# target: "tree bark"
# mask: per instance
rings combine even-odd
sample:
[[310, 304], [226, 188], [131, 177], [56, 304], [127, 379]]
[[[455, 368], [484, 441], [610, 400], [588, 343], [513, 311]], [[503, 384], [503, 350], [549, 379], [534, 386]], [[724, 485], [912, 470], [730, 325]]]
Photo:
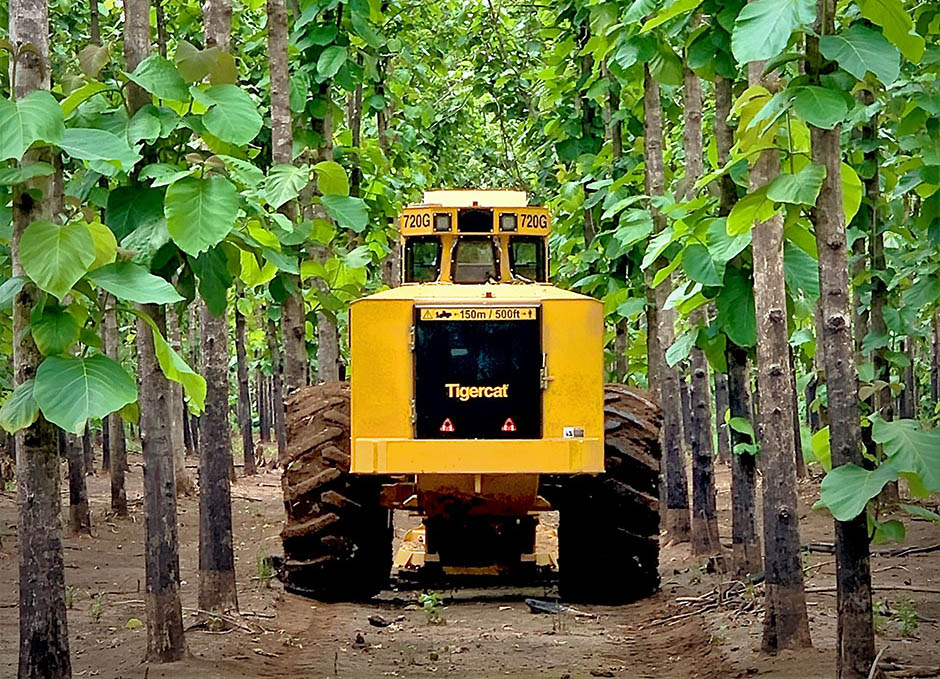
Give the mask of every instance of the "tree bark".
[[277, 327], [273, 321], [268, 320], [266, 324], [266, 338], [271, 359], [272, 377], [272, 409], [274, 416], [274, 429], [277, 442], [278, 456], [278, 465], [283, 466], [286, 462], [286, 429], [285, 412], [280, 374], [281, 370], [281, 360], [277, 335]]
[[[119, 517], [127, 517], [128, 511], [125, 484], [125, 471], [127, 466], [126, 453], [126, 442], [123, 419], [119, 414], [113, 413], [107, 417], [107, 424], [109, 435], [110, 458], [109, 463], [111, 510]], [[119, 361], [119, 347], [120, 339], [118, 333], [116, 311], [114, 307], [116, 300], [112, 295], [107, 294], [104, 301], [105, 307], [102, 330], [105, 355], [113, 360]]]
[[74, 434], [66, 433], [64, 453], [67, 461], [69, 486], [69, 531], [71, 535], [78, 535], [82, 534], [91, 535], [91, 527], [87, 488], [85, 480], [85, 466], [81, 439]]
[[932, 316], [932, 345], [930, 369], [930, 375], [931, 397], [934, 407], [940, 403], [940, 310], [937, 310]]
[[[136, 68], [151, 52], [150, 33], [150, 0], [124, 0], [124, 52], [125, 70], [132, 73]], [[128, 108], [132, 114], [144, 106], [151, 103], [151, 95], [145, 90], [133, 82], [128, 82], [126, 87]]]
[[[677, 369], [666, 367], [665, 352], [672, 344], [675, 338], [674, 324], [675, 312], [664, 308], [672, 283], [670, 275], [656, 288], [649, 284], [649, 307], [647, 312], [649, 373], [655, 378], [653, 392], [659, 396], [663, 412], [662, 443], [663, 451], [663, 470], [666, 483], [664, 525], [673, 541], [683, 542], [690, 540], [690, 520], [687, 479], [681, 442], [682, 430], [680, 407], [680, 383]], [[644, 116], [645, 138], [644, 152], [646, 189], [648, 195], [663, 195], [665, 188], [665, 179], [663, 167], [663, 122], [658, 85], [645, 66], [644, 91]], [[655, 231], [660, 232], [665, 226], [665, 217], [651, 206]]]
[[[137, 320], [138, 370], [141, 444], [144, 464], [145, 560], [146, 573], [147, 661], [160, 663], [180, 660], [186, 653], [179, 590], [179, 566], [175, 476], [170, 427], [170, 387], [157, 362], [151, 328], [141, 319]], [[142, 305], [140, 311], [151, 316], [162, 333], [166, 331], [164, 309], [155, 305]]]
[[[701, 349], [693, 348], [691, 355], [691, 379], [690, 396], [692, 416], [692, 461], [693, 481], [692, 498], [693, 502], [691, 523], [693, 553], [707, 556], [720, 558], [721, 550], [717, 519], [713, 461], [714, 457], [711, 422], [710, 383], [707, 357]], [[701, 308], [692, 315], [692, 323], [704, 321], [704, 312]]]
[[110, 426], [110, 415], [102, 418], [102, 429], [101, 433], [102, 447], [102, 462], [101, 467], [102, 471], [108, 471], [110, 464], [110, 434], [109, 430]]
[[726, 423], [726, 415], [729, 409], [728, 378], [725, 373], [715, 372], [714, 377], [716, 420], [717, 434], [718, 460], [726, 464], [730, 463], [731, 445], [729, 427]]
[[[845, 223], [842, 203], [840, 125], [828, 131], [810, 126], [814, 162], [825, 166], [828, 171], [817, 201], [814, 219], [819, 250], [820, 306], [823, 321], [821, 341], [826, 377], [829, 409], [832, 468], [847, 464], [863, 465], [860, 427], [856, 359], [852, 337], [850, 299]], [[837, 674], [840, 679], [867, 677], [875, 657], [867, 517], [864, 510], [857, 518], [835, 524], [837, 600]], [[835, 0], [818, 0], [817, 5], [818, 35], [831, 35], [834, 30]], [[807, 37], [807, 48], [811, 76], [817, 85], [824, 65], [816, 38]]]
[[81, 440], [84, 465], [84, 470], [86, 475], [95, 475], [94, 464], [94, 447], [90, 427], [87, 422]]
[[[176, 382], [169, 382], [170, 394], [168, 405], [170, 412], [170, 431], [176, 481], [176, 490], [179, 496], [191, 496], [195, 491], [194, 484], [186, 468], [186, 452], [185, 437], [183, 429], [184, 421], [184, 406], [182, 385]], [[168, 340], [171, 346], [177, 353], [181, 353], [181, 333], [176, 308], [170, 307], [167, 312], [167, 324]], [[208, 388], [213, 389], [210, 384]]]
[[156, 28], [157, 32], [157, 43], [158, 53], [165, 58], [167, 57], [167, 38], [166, 23], [164, 9], [164, 0], [153, 0], [154, 4]]
[[102, 45], [100, 34], [100, 15], [97, 0], [88, 0], [89, 12], [89, 32], [90, 36], [89, 40], [91, 44], [98, 45]]
[[237, 376], [239, 384], [238, 421], [241, 430], [244, 461], [243, 473], [247, 476], [256, 474], [252, 425], [249, 372], [247, 362], [245, 331], [246, 320], [236, 307], [235, 312], [235, 337], [237, 368]]
[[[593, 136], [594, 122], [596, 115], [592, 101], [582, 89], [589, 78], [594, 66], [594, 61], [591, 51], [584, 49], [591, 37], [590, 26], [586, 15], [579, 28], [579, 52], [575, 53], [580, 55], [578, 66], [580, 74], [574, 103], [576, 112], [579, 114], [581, 126], [581, 141], [586, 141]], [[596, 234], [595, 216], [592, 207], [585, 207], [594, 191], [584, 186], [584, 200], [585, 206], [583, 211], [584, 227], [584, 241], [585, 247], [590, 245]]]
[[227, 315], [215, 316], [204, 304], [201, 312], [202, 348], [204, 375], [209, 386], [206, 401], [206, 408], [201, 423], [203, 438], [200, 460], [200, 492], [199, 496], [200, 518], [199, 563], [199, 607], [206, 611], [223, 612], [237, 609], [233, 548], [230, 473], [232, 458], [229, 422], [229, 383], [228, 372], [229, 356]]
[[[35, 422], [15, 435], [18, 519], [17, 528], [19, 547], [19, 650], [18, 679], [64, 679], [71, 676], [68, 631], [66, 615], [63, 554], [60, 533], [59, 461], [57, 453], [55, 428], [40, 414]], [[50, 90], [50, 78], [48, 7], [46, 0], [9, 0], [9, 43], [20, 52], [13, 97], [19, 99], [36, 90]], [[26, 275], [20, 260], [19, 244], [24, 231], [36, 219], [55, 219], [58, 212], [56, 184], [60, 177], [36, 177], [14, 187], [12, 205], [13, 218], [11, 247], [12, 275]], [[42, 357], [29, 332], [31, 312], [40, 299], [40, 292], [33, 283], [27, 282], [16, 296], [13, 305], [13, 381], [16, 386], [34, 378]], [[44, 149], [27, 152], [21, 163], [54, 162], [51, 151]], [[31, 49], [22, 51], [23, 45], [30, 45]]]
[[[758, 332], [757, 345], [758, 386], [760, 401], [759, 438], [764, 475], [764, 529], [766, 588], [763, 647], [767, 651], [810, 646], [810, 640], [801, 566], [794, 453], [793, 407], [792, 392], [794, 384], [789, 368], [786, 299], [783, 271], [783, 217], [776, 215], [770, 219], [755, 225], [752, 237], [755, 302]], [[751, 190], [758, 190], [779, 175], [779, 158], [776, 150], [761, 152], [750, 173]], [[761, 84], [773, 92], [778, 88], [773, 75], [761, 77], [764, 62], [751, 62], [748, 67], [750, 84]]]
[[[760, 537], [757, 531], [756, 514], [756, 456], [745, 451], [731, 454], [732, 486], [732, 569], [736, 575], [748, 575], [760, 572], [762, 568]], [[730, 344], [726, 352], [728, 366], [728, 388], [730, 416], [751, 421], [751, 408], [749, 392], [749, 377], [747, 349]], [[730, 435], [732, 446], [752, 442], [747, 435], [732, 429]]]
[[256, 386], [255, 395], [259, 417], [259, 438], [261, 442], [270, 442], [270, 433], [269, 412], [268, 403], [269, 399], [267, 378], [263, 375], [260, 368], [256, 372]]
[[798, 395], [795, 384], [796, 374], [795, 353], [793, 347], [789, 345], [789, 369], [794, 383], [794, 387], [791, 391], [792, 409], [792, 424], [794, 432], [794, 465], [796, 474], [798, 478], [804, 478], [806, 475], [806, 468], [803, 460], [801, 430], [799, 414]]
[[[199, 311], [201, 302], [197, 297], [197, 301], [189, 306], [189, 314], [188, 339], [190, 352], [190, 365], [197, 370], [201, 359], [199, 348], [200, 337], [199, 328]], [[186, 415], [188, 423], [192, 448], [190, 452], [199, 455], [199, 417], [193, 414], [187, 412]]]

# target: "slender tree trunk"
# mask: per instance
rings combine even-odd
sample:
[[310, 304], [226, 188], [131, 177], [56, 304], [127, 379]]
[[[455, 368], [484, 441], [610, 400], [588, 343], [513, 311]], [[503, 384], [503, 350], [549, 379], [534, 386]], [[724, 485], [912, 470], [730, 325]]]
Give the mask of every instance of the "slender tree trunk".
[[85, 480], [85, 468], [81, 438], [73, 434], [65, 433], [65, 455], [68, 467], [69, 491], [69, 531], [71, 535], [91, 534], [91, 527], [87, 488]]
[[[691, 355], [691, 381], [690, 396], [692, 416], [692, 459], [693, 483], [692, 498], [693, 502], [691, 523], [693, 553], [720, 558], [721, 548], [718, 530], [713, 461], [714, 455], [711, 422], [710, 384], [707, 358], [701, 349], [693, 348]], [[700, 309], [693, 314], [692, 323], [704, 321], [704, 311]]]
[[[756, 519], [756, 456], [745, 451], [731, 454], [732, 486], [732, 569], [736, 575], [749, 575], [762, 571], [761, 548]], [[728, 387], [730, 416], [751, 421], [747, 350], [730, 344], [726, 352], [728, 367]], [[747, 435], [732, 429], [729, 434], [733, 446], [752, 442]]]
[[270, 442], [270, 429], [268, 407], [267, 381], [259, 368], [256, 372], [256, 400], [259, 417], [259, 438], [261, 442]]
[[98, 0], [88, 0], [89, 12], [89, 24], [90, 44], [100, 45], [102, 44], [100, 34], [100, 15], [98, 5]]
[[102, 445], [102, 463], [101, 467], [102, 471], [108, 471], [110, 466], [110, 421], [111, 415], [102, 418], [102, 429], [101, 433]]
[[[55, 428], [40, 414], [34, 423], [15, 435], [18, 516], [19, 614], [19, 650], [18, 679], [66, 679], [71, 676], [68, 631], [66, 616], [63, 554], [60, 533], [59, 461], [57, 453]], [[50, 89], [48, 5], [45, 0], [9, 0], [9, 42], [20, 51], [13, 97], [19, 100], [33, 91]], [[35, 178], [14, 187], [12, 205], [13, 216], [11, 254], [13, 276], [25, 276], [18, 247], [23, 233], [32, 220], [55, 219], [59, 211], [57, 184], [62, 179], [49, 176]], [[18, 386], [34, 378], [42, 357], [28, 331], [32, 311], [41, 294], [34, 284], [27, 282], [16, 296], [13, 305], [13, 383]], [[50, 150], [28, 151], [21, 163], [55, 162]]]
[[802, 452], [801, 428], [799, 414], [798, 394], [795, 385], [796, 373], [795, 355], [793, 347], [789, 345], [789, 367], [790, 373], [794, 382], [794, 387], [791, 391], [792, 401], [792, 415], [794, 435], [794, 464], [797, 477], [803, 479], [806, 475], [806, 470]]
[[254, 475], [256, 471], [252, 430], [252, 424], [249, 374], [245, 342], [245, 317], [235, 308], [235, 338], [237, 365], [237, 376], [239, 384], [238, 420], [242, 435], [244, 462], [243, 475]]
[[[123, 419], [117, 413], [113, 413], [107, 417], [110, 453], [109, 466], [111, 501], [111, 510], [119, 517], [126, 517], [128, 512], [125, 483], [125, 471], [127, 466], [126, 453], [126, 442]], [[105, 354], [113, 360], [119, 361], [119, 347], [120, 339], [118, 333], [116, 311], [114, 307], [116, 300], [112, 295], [108, 294], [105, 301], [105, 312], [103, 318], [103, 339]]]
[[726, 423], [726, 415], [729, 409], [728, 378], [725, 373], [715, 372], [714, 377], [716, 420], [717, 434], [718, 460], [726, 464], [730, 463], [731, 445], [729, 427]]
[[910, 364], [904, 368], [903, 379], [904, 388], [900, 395], [899, 410], [899, 414], [902, 419], [916, 419], [915, 382], [914, 364], [915, 358], [911, 349], [912, 339], [908, 337], [904, 339], [903, 351], [910, 359]]
[[84, 468], [86, 475], [95, 475], [94, 462], [94, 447], [90, 428], [87, 422], [81, 440], [84, 464]]
[[932, 316], [932, 345], [930, 371], [930, 375], [931, 397], [934, 408], [940, 401], [940, 310], [937, 310]]
[[266, 338], [271, 359], [272, 373], [272, 409], [274, 416], [274, 427], [278, 452], [278, 465], [282, 466], [286, 461], [286, 427], [284, 403], [282, 395], [283, 391], [280, 375], [281, 367], [281, 359], [277, 335], [277, 328], [273, 321], [269, 320], [266, 325]]
[[153, 0], [154, 5], [157, 35], [157, 41], [158, 53], [165, 58], [167, 57], [167, 38], [166, 23], [164, 11], [164, 0]]
[[[141, 61], [151, 54], [150, 35], [150, 0], [124, 0], [124, 52], [125, 70], [132, 73]], [[151, 102], [151, 95], [145, 90], [133, 82], [128, 82], [126, 87], [128, 108], [133, 113]]]
[[[179, 496], [191, 496], [195, 491], [195, 487], [186, 468], [186, 452], [185, 437], [183, 429], [184, 406], [182, 385], [176, 382], [169, 382], [170, 396], [169, 400], [171, 444], [176, 478], [176, 490]], [[170, 307], [167, 312], [167, 324], [168, 340], [172, 348], [179, 353], [182, 351], [179, 318], [175, 308]]]
[[[200, 339], [199, 326], [199, 311], [201, 303], [197, 297], [197, 301], [189, 306], [189, 318], [188, 337], [190, 353], [190, 364], [194, 369], [201, 364], [199, 346]], [[199, 451], [199, 417], [187, 412], [188, 423], [192, 445], [191, 452], [198, 455]]]
[[682, 421], [682, 440], [686, 450], [691, 451], [693, 444], [693, 428], [692, 417], [693, 417], [691, 400], [690, 385], [686, 373], [687, 362], [684, 364], [680, 364], [676, 367], [681, 368], [679, 372], [680, 386], [680, 401], [682, 412], [681, 423]]
[[[586, 17], [579, 27], [579, 52], [580, 56], [578, 64], [580, 75], [578, 82], [579, 88], [575, 94], [574, 107], [580, 118], [581, 128], [581, 139], [584, 143], [593, 136], [594, 119], [596, 115], [592, 101], [581, 88], [585, 87], [594, 66], [594, 59], [590, 50], [584, 50], [591, 37], [589, 24]], [[585, 247], [590, 245], [596, 234], [595, 216], [592, 207], [584, 206], [584, 239]], [[585, 186], [584, 191], [584, 200], [586, 205], [594, 191]]]
[[[810, 126], [814, 162], [826, 166], [827, 174], [818, 198], [814, 218], [819, 249], [820, 305], [823, 320], [821, 342], [826, 375], [830, 424], [830, 442], [833, 468], [846, 464], [863, 465], [860, 429], [856, 361], [852, 336], [845, 221], [842, 203], [840, 125], [828, 131]], [[837, 603], [837, 674], [840, 679], [867, 677], [875, 657], [867, 517], [864, 510], [857, 518], [835, 524]], [[825, 36], [834, 33], [835, 0], [819, 0], [817, 4], [818, 33]], [[807, 50], [812, 77], [817, 84], [824, 65], [818, 46], [818, 39], [807, 37]]]
[[[801, 563], [794, 459], [793, 400], [794, 381], [789, 369], [787, 317], [783, 270], [783, 217], [776, 215], [770, 219], [755, 225], [752, 237], [755, 303], [758, 332], [757, 348], [758, 384], [760, 399], [759, 436], [764, 474], [764, 529], [766, 588], [763, 646], [766, 651], [810, 646]], [[750, 173], [751, 190], [755, 190], [766, 185], [779, 174], [779, 158], [776, 151], [761, 152]], [[751, 62], [748, 67], [751, 85], [762, 84], [773, 92], [778, 88], [773, 75], [762, 77], [763, 62]]]
[[187, 456], [193, 452], [193, 444], [191, 434], [191, 427], [189, 414], [186, 404], [181, 400], [180, 404], [182, 416], [182, 425], [185, 453]]
[[[663, 469], [666, 482], [664, 524], [671, 540], [682, 542], [690, 540], [690, 520], [687, 479], [681, 442], [682, 430], [680, 407], [680, 382], [677, 369], [666, 366], [665, 352], [672, 344], [675, 338], [674, 324], [675, 312], [664, 308], [672, 284], [670, 275], [656, 288], [649, 287], [649, 307], [647, 315], [648, 335], [648, 370], [655, 380], [654, 393], [659, 396], [663, 412], [662, 444], [664, 452]], [[646, 189], [649, 196], [664, 194], [665, 179], [663, 168], [663, 130], [659, 87], [646, 66], [644, 85], [644, 111], [645, 141], [644, 152]], [[651, 208], [656, 232], [665, 228], [665, 218], [657, 209]]]
[[204, 358], [204, 375], [209, 386], [202, 423], [203, 444], [200, 453], [200, 480], [199, 607], [205, 611], [220, 612], [237, 609], [233, 548], [230, 479], [232, 460], [229, 420], [229, 385], [228, 370], [229, 356], [227, 315], [216, 316], [203, 304], [202, 311], [202, 354]]
[[[140, 318], [137, 323], [138, 370], [141, 444], [144, 463], [145, 563], [146, 571], [147, 661], [160, 663], [180, 660], [186, 653], [179, 590], [179, 566], [175, 474], [170, 431], [170, 391], [167, 379], [161, 371], [156, 356], [150, 327]], [[144, 305], [140, 310], [153, 318], [161, 332], [166, 332], [164, 308], [154, 305]]]

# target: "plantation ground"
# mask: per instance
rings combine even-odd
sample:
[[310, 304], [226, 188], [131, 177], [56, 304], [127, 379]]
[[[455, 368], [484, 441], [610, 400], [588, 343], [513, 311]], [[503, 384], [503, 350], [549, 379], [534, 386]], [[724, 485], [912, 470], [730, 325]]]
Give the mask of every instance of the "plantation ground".
[[[66, 580], [73, 598], [69, 618], [74, 677], [194, 679], [268, 677], [486, 677], [511, 675], [518, 678], [647, 677], [694, 678], [762, 676], [784, 679], [809, 679], [834, 675], [835, 595], [826, 591], [808, 594], [814, 649], [770, 657], [759, 655], [762, 589], [742, 586], [698, 568], [685, 545], [664, 547], [662, 560], [663, 592], [648, 600], [620, 608], [578, 607], [596, 617], [531, 615], [520, 598], [523, 593], [477, 596], [462, 593], [444, 609], [445, 625], [429, 625], [422, 611], [405, 609], [411, 594], [387, 595], [371, 605], [323, 604], [284, 594], [276, 582], [267, 588], [259, 578], [257, 558], [277, 551], [282, 508], [278, 475], [271, 472], [238, 483], [233, 490], [239, 599], [243, 617], [226, 630], [190, 629], [186, 637], [191, 657], [178, 664], [148, 667], [141, 663], [146, 641], [144, 629], [133, 629], [135, 619], [143, 621], [143, 534], [140, 457], [132, 454], [128, 485], [132, 516], [123, 522], [107, 517], [108, 481], [106, 475], [88, 478], [95, 537], [65, 539]], [[886, 602], [893, 614], [879, 620], [878, 649], [888, 646], [882, 660], [903, 671], [890, 676], [940, 676], [940, 593], [876, 589], [875, 601]], [[0, 555], [0, 678], [16, 675], [18, 614], [14, 492], [0, 492], [0, 533], [5, 547]], [[877, 556], [873, 561], [875, 586], [940, 589], [940, 551], [903, 557]], [[200, 622], [196, 607], [198, 532], [198, 505], [195, 498], [182, 498], [179, 508], [183, 602], [186, 626]], [[831, 542], [831, 522], [825, 514], [807, 509], [815, 499], [815, 484], [803, 482], [802, 542]], [[810, 590], [834, 585], [833, 556], [815, 552], [807, 560]], [[910, 522], [907, 546], [940, 544], [940, 531], [930, 523]], [[723, 538], [730, 533], [729, 472], [718, 466], [719, 505]], [[368, 616], [376, 614], [393, 623], [384, 629], [369, 625]], [[717, 587], [735, 592], [719, 607], [714, 594]]]

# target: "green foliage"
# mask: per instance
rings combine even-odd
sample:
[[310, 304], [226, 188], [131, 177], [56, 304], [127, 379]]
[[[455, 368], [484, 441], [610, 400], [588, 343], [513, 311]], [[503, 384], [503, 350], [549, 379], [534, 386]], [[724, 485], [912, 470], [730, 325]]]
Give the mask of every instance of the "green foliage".
[[143, 60], [131, 74], [127, 74], [128, 78], [158, 99], [170, 100], [182, 102], [189, 100], [189, 90], [185, 81], [173, 63], [158, 54], [154, 54]]
[[745, 5], [735, 21], [731, 44], [733, 54], [738, 63], [744, 64], [753, 61], [759, 61], [773, 58], [782, 52], [794, 30], [811, 24], [816, 19], [816, 3], [812, 0], [756, 0]]
[[836, 520], [845, 521], [853, 519], [864, 511], [869, 500], [877, 496], [888, 482], [897, 480], [897, 471], [889, 465], [882, 465], [873, 470], [868, 470], [853, 464], [843, 464], [831, 470], [822, 481], [820, 499], [816, 506], [828, 508]]
[[183, 388], [191, 410], [197, 414], [203, 411], [205, 407], [206, 387], [205, 379], [193, 370], [166, 341], [156, 324], [150, 316], [142, 312], [136, 312], [138, 316], [151, 330], [157, 360], [163, 374], [170, 380], [179, 383]]
[[13, 391], [6, 399], [0, 409], [0, 427], [10, 434], [30, 426], [36, 419], [39, 413], [39, 408], [33, 396], [34, 379], [28, 379], [18, 386]]
[[99, 354], [88, 358], [78, 357], [47, 357], [37, 370], [33, 392], [33, 396], [44, 417], [49, 421], [74, 434], [82, 434], [88, 419], [101, 418], [137, 400], [137, 389], [135, 381], [120, 365], [108, 357]]
[[14, 101], [0, 98], [0, 161], [8, 159], [19, 160], [31, 145], [39, 141], [55, 144], [61, 142], [64, 134], [64, 127], [62, 111], [55, 99], [49, 92], [39, 90], [30, 93], [21, 99]]
[[37, 221], [30, 224], [23, 233], [20, 244], [20, 260], [27, 275], [40, 289], [54, 295], [61, 301], [77, 281], [84, 275], [95, 260], [95, 245], [89, 230], [83, 223], [75, 222], [61, 226], [48, 221]]
[[819, 43], [821, 53], [828, 59], [838, 62], [839, 66], [861, 80], [865, 80], [867, 72], [871, 72], [886, 86], [890, 85], [898, 79], [900, 72], [900, 55], [898, 49], [884, 38], [883, 34], [859, 24], [854, 24], [840, 34], [829, 36], [822, 36]]
[[34, 307], [31, 314], [30, 325], [32, 337], [40, 351], [47, 356], [64, 354], [79, 337], [80, 329], [79, 323], [67, 308], [50, 303], [45, 305]]
[[207, 178], [185, 177], [168, 187], [165, 199], [165, 212], [169, 234], [175, 243], [186, 253], [195, 256], [218, 244], [231, 231], [238, 213], [239, 198], [235, 185], [223, 177], [212, 176]]
[[815, 206], [816, 200], [826, 175], [826, 167], [811, 162], [794, 174], [781, 174], [769, 185], [766, 195], [768, 199], [777, 202]]
[[144, 267], [128, 262], [117, 262], [94, 270], [86, 277], [93, 283], [121, 300], [143, 304], [149, 303], [158, 304], [168, 304], [184, 300], [170, 284], [163, 279], [148, 272]]
[[194, 99], [209, 109], [202, 117], [202, 122], [210, 133], [226, 142], [238, 145], [246, 145], [256, 137], [262, 126], [262, 119], [249, 95], [241, 88], [231, 84], [214, 85], [205, 90], [194, 88], [190, 89]]

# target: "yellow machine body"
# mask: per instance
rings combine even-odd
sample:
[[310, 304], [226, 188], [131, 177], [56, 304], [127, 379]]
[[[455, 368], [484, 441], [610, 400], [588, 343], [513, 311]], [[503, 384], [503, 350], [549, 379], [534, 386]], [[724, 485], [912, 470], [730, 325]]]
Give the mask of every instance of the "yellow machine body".
[[[510, 269], [509, 241], [520, 236], [537, 237], [546, 254], [550, 223], [547, 209], [527, 206], [525, 193], [512, 191], [449, 191], [425, 193], [425, 203], [403, 209], [400, 222], [403, 253], [410, 238], [434, 236], [442, 243], [437, 280], [404, 284], [355, 301], [350, 308], [351, 388], [351, 473], [393, 476], [409, 480], [393, 484], [384, 502], [389, 506], [414, 510], [428, 517], [501, 517], [507, 520], [551, 508], [538, 494], [539, 475], [597, 473], [604, 472], [603, 359], [603, 307], [600, 301], [541, 282], [520, 281]], [[415, 324], [437, 318], [472, 323], [482, 320], [514, 320], [540, 324], [541, 358], [541, 413], [539, 434], [530, 438], [419, 438], [415, 410], [416, 369]], [[468, 236], [480, 239], [485, 235], [499, 251], [498, 277], [480, 284], [452, 283], [452, 261], [457, 241]], [[448, 387], [443, 398], [497, 402], [515, 398], [509, 384], [456, 384]], [[493, 219], [472, 231], [457, 229], [463, 209], [483, 211]], [[413, 540], [408, 555], [398, 554], [410, 563], [434, 561], [432, 552], [417, 558]], [[548, 558], [524, 547], [521, 559], [544, 564]]]

